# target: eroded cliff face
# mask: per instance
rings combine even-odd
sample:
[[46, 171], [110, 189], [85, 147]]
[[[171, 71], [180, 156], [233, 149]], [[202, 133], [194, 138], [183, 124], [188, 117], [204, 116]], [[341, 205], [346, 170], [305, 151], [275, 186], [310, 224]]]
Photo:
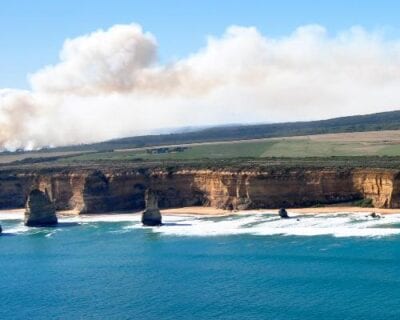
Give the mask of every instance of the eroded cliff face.
[[139, 210], [144, 208], [145, 190], [150, 188], [158, 193], [158, 204], [160, 208], [166, 208], [201, 205], [227, 209], [244, 209], [311, 206], [317, 204], [337, 203], [367, 198], [371, 199], [376, 207], [400, 208], [400, 174], [398, 170], [386, 169], [275, 169], [267, 170], [222, 170], [178, 169], [174, 170], [160, 169], [109, 169], [103, 170], [73, 169], [48, 172], [2, 173], [0, 177], [0, 208], [19, 208], [24, 207], [29, 190], [36, 188], [40, 190], [47, 190], [57, 210], [76, 210], [82, 213], [98, 213], [114, 211]]
[[211, 206], [223, 208], [243, 209], [256, 208], [266, 208], [289, 207], [308, 206], [320, 203], [331, 203], [349, 201], [362, 198], [363, 197], [357, 188], [354, 188], [353, 179], [353, 175], [351, 171], [329, 170], [320, 171], [314, 170], [294, 170], [277, 169], [264, 172], [204, 172], [197, 175], [196, 180], [197, 184], [207, 196], [208, 201]]
[[356, 189], [360, 191], [364, 198], [372, 199], [374, 206], [382, 208], [396, 208], [400, 207], [400, 201], [399, 176], [398, 172], [394, 172], [389, 170], [385, 171], [365, 170], [359, 170], [354, 172], [353, 182]]

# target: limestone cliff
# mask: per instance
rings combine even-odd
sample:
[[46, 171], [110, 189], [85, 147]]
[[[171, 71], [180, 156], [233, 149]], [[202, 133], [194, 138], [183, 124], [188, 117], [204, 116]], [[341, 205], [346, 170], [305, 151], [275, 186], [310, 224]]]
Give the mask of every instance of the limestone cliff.
[[140, 169], [136, 168], [78, 169], [69, 168], [49, 171], [43, 170], [16, 172], [2, 172], [0, 176], [0, 208], [14, 208], [23, 207], [30, 189], [47, 190], [57, 210], [67, 210], [74, 209], [82, 213], [96, 213], [113, 211], [142, 210], [145, 206], [145, 190], [149, 188], [157, 192], [159, 208], [165, 208], [200, 205], [229, 209], [296, 207], [345, 202], [366, 198], [370, 198], [376, 207], [400, 208], [400, 171], [393, 169], [386, 169], [292, 168], [250, 169], [246, 170], [181, 168], [173, 169], [164, 168]]

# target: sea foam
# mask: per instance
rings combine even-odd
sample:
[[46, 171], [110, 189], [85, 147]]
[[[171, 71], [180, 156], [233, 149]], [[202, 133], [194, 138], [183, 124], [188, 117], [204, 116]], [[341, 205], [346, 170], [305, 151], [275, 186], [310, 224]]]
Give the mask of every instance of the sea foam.
[[[365, 214], [357, 213], [349, 213], [306, 215], [291, 215], [292, 219], [281, 219], [276, 215], [255, 213], [253, 214], [245, 214], [220, 218], [188, 217], [180, 217], [180, 220], [175, 220], [171, 224], [168, 216], [164, 217], [165, 226], [150, 228], [153, 232], [159, 233], [164, 235], [185, 236], [209, 236], [242, 235], [244, 234], [262, 236], [282, 235], [287, 236], [308, 236], [331, 235], [337, 237], [380, 237], [400, 234], [400, 214], [395, 214], [386, 216], [380, 219], [373, 219]], [[135, 224], [124, 228], [138, 229], [136, 228], [148, 228], [150, 227], [143, 227], [139, 224]]]
[[[141, 223], [141, 215], [137, 213], [133, 214], [113, 214], [95, 215], [61, 216], [58, 221], [62, 224], [74, 223], [80, 225], [87, 225], [96, 227], [98, 223], [122, 223], [118, 229], [111, 232], [132, 232], [139, 229], [144, 229], [166, 236], [226, 236], [230, 235], [283, 236], [313, 236], [330, 235], [336, 237], [382, 237], [400, 234], [400, 214], [390, 214], [378, 219], [370, 217], [367, 213], [349, 213], [343, 212], [324, 214], [310, 214], [302, 215], [288, 212], [292, 219], [280, 219], [277, 214], [266, 211], [258, 212], [244, 212], [228, 216], [216, 217], [177, 215], [163, 215], [163, 225], [158, 227], [144, 227]], [[0, 212], [0, 221], [6, 222], [9, 226], [4, 228], [6, 233], [20, 234], [25, 233], [37, 233], [41, 229], [25, 227], [22, 222], [23, 215], [19, 213]], [[60, 229], [55, 228], [49, 237]]]

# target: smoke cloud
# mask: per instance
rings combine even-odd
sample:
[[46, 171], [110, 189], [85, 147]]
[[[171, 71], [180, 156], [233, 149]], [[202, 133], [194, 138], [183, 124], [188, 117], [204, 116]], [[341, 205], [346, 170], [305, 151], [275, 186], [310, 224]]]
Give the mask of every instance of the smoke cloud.
[[230, 26], [221, 37], [209, 37], [205, 46], [191, 55], [174, 63], [160, 64], [157, 58], [158, 45], [155, 37], [136, 24], [115, 26], [73, 39], [66, 40], [60, 53], [59, 64], [48, 66], [29, 76], [31, 90], [0, 89], [0, 149], [13, 150], [17, 148], [33, 149], [41, 147], [91, 142], [125, 136], [152, 133], [161, 128], [232, 123], [269, 122], [316, 119], [363, 113], [376, 112], [396, 109], [400, 101], [400, 40], [388, 40], [378, 32], [368, 32], [358, 26], [332, 36], [320, 25], [302, 26], [286, 37], [274, 38], [264, 36], [254, 27]]

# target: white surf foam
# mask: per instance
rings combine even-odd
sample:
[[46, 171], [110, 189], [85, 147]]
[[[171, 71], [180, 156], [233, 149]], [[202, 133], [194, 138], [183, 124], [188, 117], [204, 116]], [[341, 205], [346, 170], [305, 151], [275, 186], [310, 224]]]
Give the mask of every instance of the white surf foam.
[[[160, 227], [151, 227], [150, 229], [154, 232], [166, 235], [185, 236], [214, 236], [247, 234], [263, 236], [276, 235], [314, 236], [323, 235], [331, 235], [337, 237], [380, 237], [400, 234], [400, 214], [386, 216], [381, 219], [373, 219], [362, 214], [347, 214], [339, 213], [334, 215], [330, 214], [307, 215], [305, 216], [298, 215], [290, 219], [281, 219], [275, 215], [255, 214], [237, 216], [218, 219], [186, 217], [177, 223], [168, 224], [168, 216], [163, 217], [166, 224]], [[125, 228], [150, 228], [148, 227], [142, 227], [139, 223]]]
[[52, 237], [55, 233], [60, 231], [61, 229], [56, 228], [52, 229], [42, 228], [27, 227], [22, 223], [17, 224], [17, 225], [6, 228], [2, 231], [6, 234], [15, 234], [13, 235], [20, 234], [25, 234], [27, 235], [36, 234], [40, 233], [45, 235], [45, 237]]
[[141, 219], [141, 215], [136, 213], [134, 214], [119, 214], [87, 215], [83, 215], [67, 216], [61, 217], [59, 218], [59, 222], [71, 222], [82, 223], [105, 222], [139, 222]]
[[[129, 232], [136, 229], [147, 229], [159, 234], [172, 236], [215, 236], [247, 234], [261, 236], [281, 235], [308, 236], [331, 235], [337, 237], [382, 237], [400, 234], [400, 214], [387, 215], [379, 219], [373, 219], [366, 213], [346, 213], [340, 212], [333, 214], [310, 214], [304, 215], [289, 213], [292, 219], [280, 219], [277, 215], [267, 212], [248, 212], [230, 216], [218, 217], [163, 215], [164, 226], [156, 227], [142, 227], [141, 222], [141, 215], [137, 213], [133, 214], [115, 214], [93, 215], [63, 216], [58, 219], [62, 223], [75, 223], [97, 227], [97, 222], [113, 223], [126, 222], [130, 225], [123, 225], [120, 230], [115, 230], [111, 232]], [[13, 225], [9, 228], [5, 228], [4, 232], [17, 234], [24, 233], [33, 233], [40, 232], [24, 226], [22, 222], [23, 214], [14, 212], [1, 212], [0, 220], [21, 220], [17, 225]], [[49, 237], [53, 235], [56, 230], [53, 230]]]
[[27, 227], [23, 224], [17, 224], [19, 225], [15, 226], [6, 229], [4, 228], [3, 232], [11, 234], [19, 234], [24, 233], [29, 231], [29, 227]]

